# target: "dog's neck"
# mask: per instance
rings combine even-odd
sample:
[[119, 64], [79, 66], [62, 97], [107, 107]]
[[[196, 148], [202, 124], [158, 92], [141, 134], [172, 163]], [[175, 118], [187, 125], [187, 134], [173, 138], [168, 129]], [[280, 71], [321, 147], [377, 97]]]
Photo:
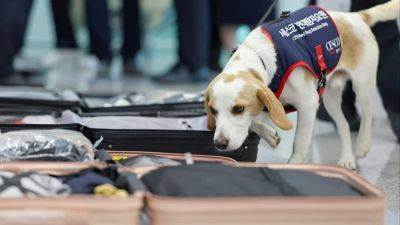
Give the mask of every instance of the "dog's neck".
[[250, 33], [247, 37], [243, 43], [232, 56], [226, 65], [223, 72], [234, 74], [238, 74], [244, 70], [248, 69], [252, 69], [258, 72], [261, 76], [266, 84], [270, 83], [277, 69], [276, 61], [276, 52], [273, 45], [272, 41], [270, 40], [262, 33], [261, 28], [257, 28]]

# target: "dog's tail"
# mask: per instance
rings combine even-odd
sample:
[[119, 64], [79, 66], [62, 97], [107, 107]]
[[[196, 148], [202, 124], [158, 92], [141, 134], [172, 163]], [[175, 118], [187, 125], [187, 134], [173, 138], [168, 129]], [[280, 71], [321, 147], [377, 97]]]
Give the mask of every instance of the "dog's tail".
[[373, 26], [377, 23], [396, 19], [400, 17], [400, 0], [390, 0], [389, 2], [382, 4], [376, 6], [369, 9], [363, 10], [359, 12], [363, 19], [368, 25], [372, 27]]

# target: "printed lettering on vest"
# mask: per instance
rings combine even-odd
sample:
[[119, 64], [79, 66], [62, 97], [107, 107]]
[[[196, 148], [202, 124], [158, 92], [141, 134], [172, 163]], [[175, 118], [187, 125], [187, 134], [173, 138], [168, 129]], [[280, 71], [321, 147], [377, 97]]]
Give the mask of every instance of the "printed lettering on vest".
[[316, 6], [310, 6], [291, 13], [289, 16], [270, 23], [263, 24], [261, 27], [264, 34], [273, 41], [277, 56], [277, 71], [268, 87], [277, 95], [278, 99], [284, 88], [286, 82], [292, 71], [298, 67], [305, 67], [315, 78], [320, 79], [323, 72], [331, 72], [338, 64], [341, 54], [341, 42], [339, 34], [334, 21], [326, 11]]

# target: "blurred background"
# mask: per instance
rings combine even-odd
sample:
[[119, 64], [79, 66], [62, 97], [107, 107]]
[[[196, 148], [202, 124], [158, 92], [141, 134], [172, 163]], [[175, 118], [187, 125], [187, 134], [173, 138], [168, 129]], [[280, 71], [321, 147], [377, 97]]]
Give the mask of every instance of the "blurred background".
[[[189, 92], [201, 92], [210, 80], [221, 71], [232, 50], [241, 43], [273, 3], [274, 0], [90, 0], [0, 0], [0, 78], [0, 85], [42, 86], [50, 90], [58, 90], [67, 89], [81, 93], [98, 93], [117, 94], [125, 92], [134, 92], [145, 93], [174, 91]], [[375, 115], [384, 119], [399, 142], [400, 138], [400, 58], [398, 21], [389, 21], [372, 27], [380, 48], [377, 90], [375, 96], [378, 107], [375, 108]], [[387, 1], [388, 0], [278, 0], [276, 5], [265, 21], [270, 21], [278, 17], [281, 11], [292, 11], [308, 5], [317, 4], [330, 10], [345, 11], [359, 11]], [[358, 131], [360, 120], [350, 82], [344, 93], [342, 107], [353, 131]], [[333, 122], [322, 106], [317, 117], [322, 121]]]
[[[51, 90], [60, 90], [67, 89], [81, 93], [118, 94], [126, 92], [153, 93], [151, 92], [165, 93], [169, 91], [188, 92], [201, 92], [212, 78], [220, 72], [234, 48], [240, 44], [273, 4], [274, 0], [84, 0], [0, 0], [0, 85], [18, 85], [41, 86]], [[380, 48], [380, 57], [376, 98], [377, 105], [375, 115], [389, 120], [390, 129], [400, 141], [400, 58], [398, 21], [389, 21], [372, 27]], [[277, 3], [265, 21], [270, 21], [278, 17], [282, 11], [292, 11], [308, 5], [319, 5], [329, 10], [344, 11], [359, 11], [389, 0], [276, 0]], [[360, 123], [355, 97], [350, 82], [344, 93], [342, 106], [352, 130], [357, 131]], [[317, 117], [324, 121], [333, 122], [322, 106]]]
[[[12, 21], [2, 21], [3, 42], [10, 43], [9, 47], [3, 46], [5, 54], [0, 57], [0, 61], [4, 61], [0, 69], [0, 84], [20, 84], [43, 85], [49, 88], [67, 88], [83, 92], [104, 92], [105, 87], [108, 91], [116, 92], [136, 90], [159, 84], [176, 88], [201, 90], [207, 81], [220, 71], [229, 56], [232, 49], [245, 38], [271, 4], [272, 0], [254, 0], [245, 2], [241, 1], [217, 0], [213, 1], [203, 0], [188, 1], [182, 0], [94, 0], [21, 0], [11, 1], [1, 0], [1, 7], [5, 14], [12, 14]], [[277, 9], [272, 12], [268, 19], [274, 19], [277, 11], [300, 8], [308, 4], [308, 1], [278, 1]], [[147, 79], [151, 77], [160, 77], [160, 79]]]

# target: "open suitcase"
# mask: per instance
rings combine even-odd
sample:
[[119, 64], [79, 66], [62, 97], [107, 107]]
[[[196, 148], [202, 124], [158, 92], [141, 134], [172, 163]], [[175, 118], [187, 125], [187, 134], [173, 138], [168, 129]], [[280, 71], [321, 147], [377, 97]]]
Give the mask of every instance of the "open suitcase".
[[216, 149], [213, 143], [213, 133], [209, 131], [179, 130], [141, 130], [119, 129], [100, 129], [90, 128], [77, 124], [53, 125], [35, 125], [31, 124], [13, 125], [4, 124], [0, 126], [0, 132], [5, 132], [18, 130], [37, 129], [64, 129], [82, 132], [93, 144], [99, 139], [103, 139], [98, 148], [110, 151], [136, 151], [153, 152], [176, 153], [184, 153], [189, 152], [193, 154], [204, 155], [215, 155], [229, 157], [239, 161], [255, 162], [257, 158], [258, 146], [260, 139], [256, 134], [250, 134], [243, 146], [239, 150], [232, 152], [222, 152]]
[[[287, 224], [306, 225], [383, 225], [384, 194], [352, 172], [341, 168], [325, 166], [303, 165], [273, 165], [251, 164], [236, 164], [232, 161], [216, 157], [209, 158], [202, 156], [194, 161], [222, 163], [236, 167], [248, 167], [269, 168], [275, 170], [309, 171], [320, 176], [342, 180], [362, 194], [358, 196], [308, 197], [296, 196], [236, 197], [173, 197], [161, 196], [150, 193], [136, 193], [128, 199], [122, 199], [104, 198], [92, 196], [75, 196], [62, 198], [16, 199], [0, 199], [0, 224], [90, 224], [139, 224], [139, 212], [145, 212], [150, 216], [149, 224], [155, 225], [230, 224], [260, 224], [283, 225]], [[102, 163], [93, 164], [77, 163], [25, 163], [15, 162], [11, 163], [0, 164], [0, 170], [15, 171], [38, 171], [42, 173], [65, 174], [92, 166], [105, 167]], [[154, 167], [121, 167], [120, 171], [127, 171], [142, 175], [149, 171], [159, 169]], [[170, 157], [174, 159], [183, 159], [184, 156], [160, 154], [166, 157]], [[135, 155], [142, 153], [126, 153]], [[125, 153], [116, 153], [117, 155]]]
[[[46, 129], [63, 128], [80, 131], [90, 139], [93, 143], [101, 137], [105, 138], [99, 147], [109, 150], [153, 151], [171, 153], [181, 153], [190, 152], [195, 154], [229, 156], [239, 161], [245, 161], [252, 162], [256, 161], [260, 139], [256, 134], [252, 133], [241, 148], [234, 152], [222, 152], [216, 149], [213, 144], [213, 133], [207, 130], [205, 126], [200, 129], [192, 129], [190, 124], [185, 124], [187, 119], [198, 123], [203, 122], [205, 113], [202, 97], [198, 96], [191, 102], [186, 99], [170, 99], [163, 103], [108, 107], [99, 107], [114, 96], [106, 95], [87, 95], [72, 93], [58, 93], [50, 91], [37, 89], [36, 98], [47, 98], [34, 101], [26, 97], [16, 89], [11, 88], [8, 94], [0, 94], [0, 103], [2, 107], [0, 111], [0, 122], [1, 120], [1, 110], [7, 115], [14, 119], [14, 124], [23, 124], [27, 117], [21, 118], [26, 115], [51, 115], [47, 117], [42, 117], [37, 121], [32, 122], [32, 118], [28, 119], [28, 123], [44, 125], [21, 125], [20, 129]], [[111, 118], [116, 118], [121, 125], [115, 123], [100, 125], [96, 122], [86, 126], [76, 125], [62, 125], [44, 126], [50, 118], [51, 122], [57, 123], [64, 110], [69, 110], [82, 118], [106, 117]], [[130, 128], [124, 125], [121, 117], [146, 118], [150, 120], [168, 119], [182, 127], [167, 129], [161, 126], [149, 128], [144, 124], [139, 128]], [[0, 125], [3, 132], [9, 129], [18, 129], [20, 128], [4, 125]], [[63, 123], [77, 123], [86, 124], [82, 121], [71, 120]], [[137, 123], [137, 121], [131, 119], [130, 123]], [[6, 121], [13, 121], [6, 117]], [[21, 114], [21, 109], [26, 112]], [[40, 121], [44, 118], [45, 122]]]
[[[139, 225], [140, 221], [139, 217], [142, 211], [144, 204], [144, 192], [138, 192], [127, 198], [107, 197], [88, 195], [73, 195], [65, 197], [54, 197], [50, 198], [42, 197], [28, 198], [30, 197], [18, 198], [0, 198], [0, 225], [23, 225], [27, 224], [34, 225], [52, 225], [56, 224], [75, 225], [106, 225], [110, 224], [127, 225]], [[16, 173], [31, 171], [38, 172], [43, 174], [60, 175], [70, 174], [90, 167], [103, 168], [107, 166], [104, 162], [85, 163], [65, 162], [8, 162], [0, 164], [0, 171], [8, 171]], [[127, 156], [132, 157], [142, 155], [158, 156], [175, 160], [184, 160], [185, 157], [181, 154], [152, 153], [144, 152], [115, 152], [110, 155], [117, 156]], [[230, 165], [236, 165], [236, 161], [229, 158], [210, 156], [192, 155], [191, 158], [194, 163], [202, 162], [213, 163], [218, 163]], [[137, 168], [121, 167], [119, 171], [126, 172], [139, 172], [145, 168]]]
[[[206, 130], [173, 129], [145, 129], [124, 129], [119, 128], [113, 129], [96, 129], [91, 126], [91, 128], [75, 124], [67, 125], [42, 125], [26, 125], [14, 126], [0, 125], [0, 129], [4, 132], [10, 129], [53, 129], [60, 128], [73, 130], [81, 132], [93, 142], [97, 141], [100, 137], [105, 138], [100, 147], [108, 150], [155, 151], [160, 152], [179, 153], [192, 152], [193, 154], [212, 155], [218, 155], [231, 157], [239, 161], [245, 161], [254, 162], [257, 158], [259, 139], [257, 135], [251, 134], [240, 150], [233, 152], [221, 152], [216, 149], [213, 144], [213, 133]], [[16, 124], [22, 123], [23, 119], [21, 117], [28, 115], [49, 115], [54, 117], [51, 122], [56, 121], [64, 110], [69, 110], [82, 117], [114, 116], [122, 116], [154, 118], [169, 118], [180, 123], [181, 120], [190, 119], [195, 120], [205, 115], [204, 105], [201, 101], [193, 102], [136, 105], [116, 107], [90, 107], [99, 103], [94, 104], [88, 103], [94, 99], [107, 99], [111, 96], [85, 95], [71, 93], [63, 94], [69, 96], [67, 101], [61, 94], [49, 91], [39, 89], [33, 96], [35, 99], [25, 97], [22, 93], [18, 93], [17, 97], [13, 97], [13, 92], [6, 94], [0, 95], [0, 116], [11, 116], [14, 120], [6, 118], [3, 122], [12, 121]]]
[[[66, 110], [70, 110], [83, 116], [106, 116], [110, 115], [117, 116], [125, 115], [123, 116], [174, 117], [192, 117], [204, 115], [205, 113], [202, 95], [185, 98], [178, 95], [163, 99], [144, 99], [144, 97], [136, 93], [127, 93], [122, 95], [104, 94], [86, 94], [78, 93], [68, 90], [57, 92], [41, 88], [27, 87], [0, 87], [0, 105], [1, 109], [6, 111], [15, 110], [36, 112], [40, 110], [55, 113], [60, 113]], [[29, 97], [25, 94], [29, 92]], [[134, 98], [141, 98], [136, 100]], [[122, 102], [124, 104], [117, 104]]]
[[267, 167], [272, 169], [285, 170], [308, 171], [323, 176], [333, 178], [337, 178], [344, 181], [362, 193], [362, 196], [310, 197], [287, 196], [271, 197], [229, 197], [207, 198], [191, 197], [193, 198], [159, 196], [147, 193], [145, 198], [146, 204], [150, 213], [153, 225], [174, 225], [178, 224], [193, 225], [207, 224], [232, 225], [236, 224], [239, 225], [246, 224], [259, 225], [263, 224], [274, 225], [287, 225], [291, 224], [302, 225], [383, 225], [383, 221], [385, 202], [383, 193], [375, 187], [364, 180], [356, 174], [343, 168], [327, 166], [307, 165], [285, 165], [239, 164], [238, 167]]
[[[136, 193], [128, 198], [118, 198], [102, 197], [90, 195], [73, 195], [66, 197], [61, 197], [47, 198], [43, 197], [31, 198], [26, 197], [22, 198], [8, 198], [0, 199], [0, 225], [6, 225], [14, 224], [17, 225], [27, 224], [48, 225], [60, 224], [71, 225], [80, 225], [84, 224], [91, 225], [121, 224], [126, 225], [139, 225], [139, 215], [143, 205], [143, 193]], [[106, 165], [102, 163], [56, 163], [34, 162], [14, 162], [10, 163], [4, 163], [0, 164], [0, 170], [18, 173], [24, 171], [33, 171], [45, 174], [60, 175], [70, 174], [89, 167], [105, 167]]]

